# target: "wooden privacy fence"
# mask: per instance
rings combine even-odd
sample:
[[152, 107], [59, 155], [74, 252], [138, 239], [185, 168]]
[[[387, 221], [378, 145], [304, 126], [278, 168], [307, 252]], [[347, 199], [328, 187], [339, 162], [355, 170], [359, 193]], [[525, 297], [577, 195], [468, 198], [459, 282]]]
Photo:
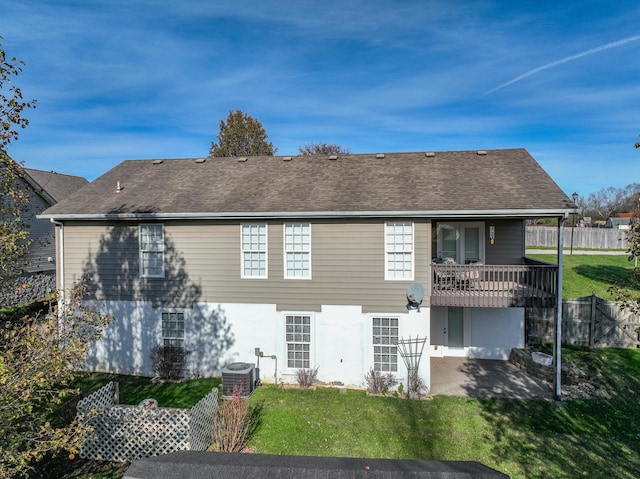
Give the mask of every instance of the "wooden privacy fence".
[[[606, 228], [590, 228], [565, 226], [563, 234], [564, 249], [569, 249], [572, 243], [574, 248], [599, 249], [621, 249], [626, 250], [628, 245], [627, 238], [627, 231], [618, 229]], [[526, 226], [526, 246], [540, 246], [557, 247], [558, 243], [558, 229], [554, 226]]]
[[[620, 309], [621, 303], [608, 301], [600, 298], [595, 295], [576, 299], [563, 300], [563, 314], [562, 343], [594, 347], [640, 348], [640, 317], [629, 312]], [[528, 345], [554, 341], [556, 316], [555, 309], [526, 308], [526, 335]]]
[[218, 392], [215, 388], [191, 409], [157, 407], [155, 400], [149, 399], [136, 406], [119, 404], [117, 382], [113, 381], [80, 401], [77, 406], [79, 420], [93, 429], [80, 451], [80, 457], [86, 459], [118, 461], [132, 461], [137, 459], [165, 454], [180, 450], [206, 450], [210, 444], [214, 417], [217, 410]]

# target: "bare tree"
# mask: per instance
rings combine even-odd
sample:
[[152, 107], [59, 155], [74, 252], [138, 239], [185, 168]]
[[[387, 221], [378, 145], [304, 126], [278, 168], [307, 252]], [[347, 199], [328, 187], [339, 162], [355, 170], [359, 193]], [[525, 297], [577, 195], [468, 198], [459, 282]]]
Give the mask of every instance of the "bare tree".
[[634, 208], [634, 197], [640, 190], [640, 183], [633, 183], [621, 188], [610, 187], [602, 189], [595, 193], [591, 193], [585, 197], [578, 198], [577, 204], [582, 210], [584, 216], [591, 216], [598, 219], [605, 220], [618, 214], [624, 212], [631, 212]]
[[298, 154], [307, 156], [310, 155], [328, 155], [349, 154], [350, 150], [343, 147], [337, 144], [318, 143], [310, 142], [305, 144], [298, 147]]

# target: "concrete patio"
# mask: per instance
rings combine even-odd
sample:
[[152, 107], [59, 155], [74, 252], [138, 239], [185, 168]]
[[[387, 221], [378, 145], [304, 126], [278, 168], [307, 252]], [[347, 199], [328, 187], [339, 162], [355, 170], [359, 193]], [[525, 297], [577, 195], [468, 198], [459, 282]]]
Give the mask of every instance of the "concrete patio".
[[460, 358], [431, 358], [431, 394], [475, 397], [532, 399], [536, 398], [553, 399], [553, 389], [552, 385], [529, 375], [507, 361]]

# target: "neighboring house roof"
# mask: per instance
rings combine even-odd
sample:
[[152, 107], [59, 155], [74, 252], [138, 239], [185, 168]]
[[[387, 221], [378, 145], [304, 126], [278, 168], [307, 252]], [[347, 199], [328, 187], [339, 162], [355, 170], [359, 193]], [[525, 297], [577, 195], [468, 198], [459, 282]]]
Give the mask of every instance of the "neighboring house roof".
[[400, 215], [449, 216], [524, 215], [557, 215], [575, 211], [575, 205], [524, 148], [500, 150], [371, 154], [341, 154], [336, 157], [318, 156], [223, 158], [125, 161], [66, 199], [45, 211], [43, 216], [61, 219], [140, 218], [237, 217], [330, 217]]
[[37, 193], [41, 195], [50, 206], [62, 200], [89, 183], [86, 179], [82, 177], [63, 174], [58, 173], [54, 171], [47, 171], [25, 168], [24, 167], [25, 179]]

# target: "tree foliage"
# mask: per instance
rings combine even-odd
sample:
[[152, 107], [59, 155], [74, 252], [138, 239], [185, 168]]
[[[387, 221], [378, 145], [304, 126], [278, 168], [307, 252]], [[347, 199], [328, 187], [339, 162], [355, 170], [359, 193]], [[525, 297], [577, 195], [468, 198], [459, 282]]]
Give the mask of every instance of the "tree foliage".
[[0, 293], [6, 288], [13, 284], [12, 280], [22, 271], [24, 260], [28, 252], [29, 242], [29, 235], [24, 223], [24, 216], [27, 212], [29, 197], [28, 192], [23, 188], [17, 187], [22, 170], [20, 166], [8, 156], [5, 152], [0, 149], [0, 287]]
[[[33, 462], [48, 454], [64, 449], [76, 452], [83, 438], [82, 430], [76, 422], [55, 424], [51, 417], [52, 408], [70, 392], [69, 385], [75, 369], [86, 353], [91, 342], [99, 337], [108, 318], [94, 311], [83, 301], [84, 288], [78, 288], [65, 299], [66, 308], [59, 319], [52, 307], [48, 312], [13, 318], [0, 318], [0, 438], [0, 479], [24, 474]], [[28, 210], [30, 193], [21, 179], [23, 168], [8, 155], [7, 148], [11, 142], [18, 139], [19, 131], [28, 125], [28, 120], [22, 116], [25, 109], [35, 107], [35, 101], [25, 102], [21, 90], [10, 83], [21, 71], [23, 63], [13, 58], [8, 60], [0, 43], [0, 287], [15, 284], [13, 280], [21, 273], [29, 243], [24, 220]]]
[[52, 412], [70, 393], [77, 392], [69, 387], [78, 366], [83, 360], [91, 344], [101, 337], [104, 328], [111, 318], [96, 312], [86, 300], [86, 287], [81, 285], [69, 293], [65, 300], [66, 307], [59, 317], [51, 307], [48, 312], [37, 313], [19, 319], [7, 320], [0, 329], [0, 435], [2, 442], [0, 448], [0, 478], [6, 478], [27, 472], [32, 464], [48, 454], [55, 454], [63, 450], [73, 454], [78, 452], [86, 432], [78, 422], [70, 418], [58, 418], [57, 424], [52, 417]]
[[14, 85], [11, 85], [11, 78], [17, 76], [22, 70], [24, 63], [14, 58], [7, 60], [6, 53], [2, 46], [2, 36], [0, 36], [0, 150], [6, 151], [6, 147], [12, 140], [17, 140], [19, 129], [24, 128], [29, 124], [28, 119], [23, 117], [23, 110], [35, 107], [36, 101], [24, 102], [21, 90]]
[[[627, 251], [629, 254], [629, 260], [634, 262], [633, 274], [631, 280], [637, 282], [639, 286], [635, 289], [640, 289], [640, 266], [637, 265], [640, 260], [640, 188], [638, 188], [632, 198], [634, 206], [633, 211], [633, 215], [627, 235]], [[626, 285], [612, 287], [611, 291], [617, 301], [621, 302], [621, 309], [630, 311], [636, 315], [640, 315], [640, 294], [635, 293]], [[635, 148], [640, 147], [640, 143], [636, 143]], [[640, 330], [635, 331], [640, 335]]]
[[230, 111], [227, 120], [220, 120], [219, 131], [217, 135], [218, 142], [212, 142], [208, 157], [264, 156], [272, 156], [277, 152], [272, 143], [268, 141], [268, 136], [261, 122], [240, 110]]
[[28, 120], [22, 116], [24, 109], [35, 107], [35, 100], [25, 103], [21, 90], [11, 83], [11, 79], [19, 74], [22, 70], [24, 63], [13, 58], [7, 60], [6, 54], [0, 41], [0, 223], [0, 289], [8, 284], [8, 279], [16, 275], [20, 270], [22, 262], [28, 251], [28, 232], [24, 226], [23, 217], [27, 209], [29, 198], [27, 193], [23, 188], [19, 188], [19, 178], [22, 173], [21, 166], [11, 159], [7, 152], [7, 147], [11, 141], [17, 139], [19, 130], [28, 126]]
[[350, 150], [343, 147], [337, 144], [318, 143], [310, 142], [305, 144], [298, 147], [298, 154], [306, 156], [309, 155], [328, 155], [349, 154]]

